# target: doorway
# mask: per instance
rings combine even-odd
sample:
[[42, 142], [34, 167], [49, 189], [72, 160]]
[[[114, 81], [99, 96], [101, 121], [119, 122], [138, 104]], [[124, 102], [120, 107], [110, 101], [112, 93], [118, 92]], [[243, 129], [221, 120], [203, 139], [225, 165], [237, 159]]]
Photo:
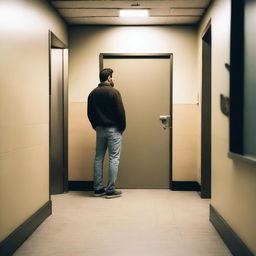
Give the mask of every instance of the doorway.
[[201, 198], [211, 198], [211, 27], [210, 22], [206, 28], [205, 32], [202, 38], [202, 97], [202, 101], [201, 110], [202, 108], [201, 117], [201, 194]]
[[68, 160], [67, 154], [68, 150], [67, 143], [68, 133], [67, 135], [68, 97], [67, 85], [68, 51], [65, 45], [51, 32], [49, 32], [49, 55], [50, 65], [49, 72], [50, 74], [49, 93], [49, 157], [50, 195], [63, 193], [68, 190]]
[[[100, 54], [100, 68], [104, 68], [108, 67], [114, 69], [115, 87], [121, 93], [126, 113], [127, 127], [123, 135], [122, 151], [117, 182], [117, 187], [122, 188], [170, 188], [172, 169], [172, 123], [171, 119], [172, 111], [172, 54]], [[109, 164], [105, 161], [105, 168]], [[104, 175], [105, 179], [107, 175], [105, 171]]]

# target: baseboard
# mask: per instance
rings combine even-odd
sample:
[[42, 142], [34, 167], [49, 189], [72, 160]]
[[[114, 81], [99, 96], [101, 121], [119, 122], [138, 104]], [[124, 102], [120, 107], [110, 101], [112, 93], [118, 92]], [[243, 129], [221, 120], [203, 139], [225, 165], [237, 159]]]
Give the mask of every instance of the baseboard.
[[[179, 181], [175, 181], [171, 182], [171, 190], [182, 191], [200, 191], [201, 187], [200, 186], [197, 182], [191, 181], [187, 181], [183, 182]], [[93, 191], [93, 181], [69, 181], [69, 190], [74, 191]]]
[[12, 255], [17, 249], [35, 230], [52, 212], [52, 203], [50, 199], [48, 202], [37, 211], [28, 219], [16, 229], [6, 238], [1, 242], [0, 243], [0, 255], [7, 256]]
[[201, 187], [199, 183], [195, 181], [172, 181], [170, 185], [170, 189], [176, 191], [200, 191], [201, 189]]
[[229, 249], [234, 256], [255, 256], [239, 237], [232, 229], [229, 225], [223, 218], [214, 208], [214, 207], [210, 205], [210, 220], [213, 225], [218, 232]]
[[76, 191], [93, 191], [93, 181], [70, 181], [68, 182], [69, 186], [69, 190]]

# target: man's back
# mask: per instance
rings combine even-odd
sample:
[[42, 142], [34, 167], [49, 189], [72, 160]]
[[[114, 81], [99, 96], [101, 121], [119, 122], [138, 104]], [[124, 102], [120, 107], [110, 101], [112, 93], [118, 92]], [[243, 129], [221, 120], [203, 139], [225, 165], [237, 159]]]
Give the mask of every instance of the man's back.
[[122, 133], [125, 129], [126, 125], [125, 118], [125, 113], [120, 93], [117, 90], [107, 83], [102, 83], [90, 93], [88, 97], [88, 116], [91, 123], [94, 129], [98, 126], [108, 127], [113, 126], [117, 126]]

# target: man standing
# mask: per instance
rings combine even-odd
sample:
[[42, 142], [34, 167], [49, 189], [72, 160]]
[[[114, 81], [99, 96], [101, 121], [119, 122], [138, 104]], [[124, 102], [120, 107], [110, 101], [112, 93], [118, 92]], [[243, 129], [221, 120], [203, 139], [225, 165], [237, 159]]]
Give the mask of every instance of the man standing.
[[[100, 71], [100, 84], [88, 95], [88, 103], [87, 114], [93, 128], [96, 132], [96, 154], [94, 162], [94, 196], [101, 196], [106, 195], [107, 198], [121, 197], [121, 191], [115, 190], [115, 182], [117, 177], [120, 155], [122, 134], [126, 127], [125, 111], [119, 91], [114, 88], [113, 70], [109, 68], [107, 68]], [[109, 176], [106, 190], [103, 185], [103, 162], [107, 148], [109, 152]]]

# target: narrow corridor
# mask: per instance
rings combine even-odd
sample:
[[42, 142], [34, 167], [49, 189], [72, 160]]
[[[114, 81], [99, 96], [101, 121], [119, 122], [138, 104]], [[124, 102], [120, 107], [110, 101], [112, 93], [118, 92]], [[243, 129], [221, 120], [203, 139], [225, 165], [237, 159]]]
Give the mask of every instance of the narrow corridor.
[[164, 189], [124, 189], [122, 198], [110, 199], [92, 197], [92, 192], [71, 192], [64, 194], [52, 196], [53, 206], [53, 213], [29, 238], [16, 252], [13, 256], [111, 256], [207, 256], [230, 256], [231, 254], [212, 225], [209, 221], [209, 200], [200, 198], [197, 192], [177, 192]]

